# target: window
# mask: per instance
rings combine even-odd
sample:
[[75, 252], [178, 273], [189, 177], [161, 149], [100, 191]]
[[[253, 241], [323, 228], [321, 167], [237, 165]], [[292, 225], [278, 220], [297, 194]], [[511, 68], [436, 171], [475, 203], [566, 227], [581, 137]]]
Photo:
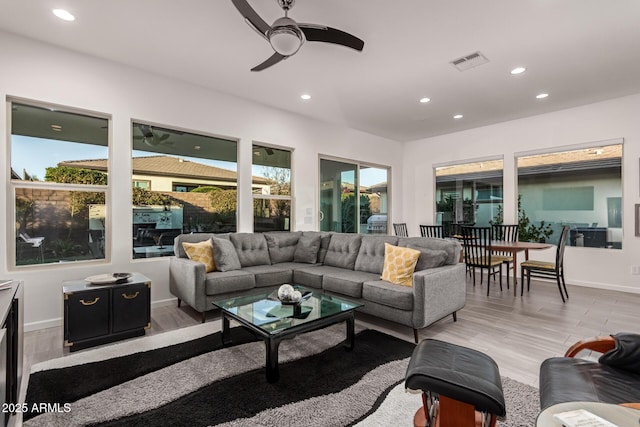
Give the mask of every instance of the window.
[[622, 141], [613, 141], [608, 143], [544, 153], [526, 154], [517, 155], [518, 179], [518, 213], [520, 224], [520, 240], [538, 241], [542, 240], [555, 244], [563, 226], [568, 225], [570, 229], [567, 244], [573, 246], [604, 248], [622, 248]]
[[252, 187], [254, 211], [254, 232], [275, 231], [273, 230], [291, 231], [291, 213], [292, 209], [291, 188], [291, 151], [254, 144], [252, 148], [253, 153], [252, 172]]
[[12, 202], [15, 225], [9, 234], [16, 249], [8, 252], [14, 255], [9, 265], [22, 266], [105, 259], [106, 234], [105, 229], [108, 162], [109, 118], [86, 114], [55, 106], [31, 105], [10, 100], [11, 121], [11, 172]]
[[210, 232], [219, 233], [236, 231], [237, 189], [237, 141], [169, 128], [136, 121], [132, 123], [132, 146], [133, 215], [132, 232], [134, 258], [143, 258], [173, 255], [173, 238], [182, 232]]
[[452, 231], [452, 225], [459, 224], [482, 226], [489, 226], [496, 216], [500, 216], [503, 208], [503, 159], [494, 159], [467, 163], [435, 167], [436, 185], [435, 199], [436, 205], [436, 223], [444, 226], [445, 235], [450, 235]]
[[388, 226], [388, 208], [389, 204], [388, 189], [389, 169], [355, 162], [326, 159], [320, 159], [320, 230], [367, 234], [387, 234]]
[[151, 182], [148, 180], [134, 180], [133, 183], [133, 187], [140, 188], [146, 190], [151, 190]]

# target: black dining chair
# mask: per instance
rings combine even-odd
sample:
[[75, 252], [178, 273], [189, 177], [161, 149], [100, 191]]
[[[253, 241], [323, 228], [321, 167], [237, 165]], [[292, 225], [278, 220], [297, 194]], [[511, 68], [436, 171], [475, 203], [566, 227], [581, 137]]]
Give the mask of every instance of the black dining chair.
[[527, 279], [527, 290], [529, 293], [530, 287], [530, 281], [531, 277], [547, 278], [551, 278], [555, 279], [563, 302], [569, 298], [566, 286], [564, 275], [563, 259], [566, 242], [566, 238], [569, 231], [569, 226], [564, 226], [561, 233], [556, 252], [556, 262], [552, 262], [528, 260], [521, 263], [521, 277], [523, 284], [521, 287], [521, 297], [523, 293], [525, 272]]
[[420, 229], [420, 233], [422, 237], [443, 238], [444, 234], [443, 233], [443, 226], [441, 225], [419, 225]]
[[[499, 224], [492, 224], [493, 240], [497, 240], [509, 242], [518, 242], [518, 225], [516, 224], [511, 225]], [[509, 289], [509, 271], [511, 268], [515, 268], [513, 257], [513, 253], [501, 251], [494, 251], [492, 258], [499, 259], [505, 264], [507, 269], [506, 273], [507, 283], [507, 289]]]
[[502, 291], [502, 260], [493, 259], [491, 245], [491, 240], [493, 240], [492, 227], [480, 227], [462, 226], [461, 228], [465, 262], [468, 268], [472, 269], [473, 283], [475, 287], [475, 268], [480, 268], [481, 278], [481, 285], [483, 280], [483, 270], [487, 270], [488, 285], [487, 288], [487, 296], [489, 295], [490, 285], [490, 277], [493, 276], [495, 282], [496, 273], [499, 277], [500, 290]]
[[401, 237], [408, 237], [408, 231], [406, 223], [395, 223], [393, 224], [395, 235]]

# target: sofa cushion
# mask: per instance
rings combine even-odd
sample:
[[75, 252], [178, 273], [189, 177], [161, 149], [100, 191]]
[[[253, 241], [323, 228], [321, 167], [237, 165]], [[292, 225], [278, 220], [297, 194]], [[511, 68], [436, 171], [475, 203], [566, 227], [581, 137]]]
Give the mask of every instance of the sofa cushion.
[[362, 295], [363, 282], [379, 280], [379, 274], [357, 271], [347, 270], [333, 267], [333, 270], [328, 270], [323, 274], [322, 281], [322, 288], [326, 291], [361, 299]]
[[195, 243], [182, 242], [182, 245], [187, 256], [190, 260], [201, 263], [205, 265], [205, 272], [209, 273], [215, 270], [215, 264], [213, 254], [213, 249], [211, 239], [209, 239], [204, 241]]
[[209, 233], [193, 233], [189, 234], [180, 234], [174, 238], [174, 253], [176, 257], [183, 258], [188, 258], [186, 253], [182, 245], [182, 242], [192, 243], [196, 243], [208, 240], [213, 237], [226, 238], [228, 239], [228, 235]]
[[365, 300], [375, 302], [387, 306], [404, 310], [413, 310], [413, 292], [410, 287], [398, 286], [386, 281], [378, 280], [376, 281], [368, 281], [363, 284], [362, 296]]
[[318, 252], [318, 257], [316, 262], [320, 263], [324, 263], [327, 251], [332, 237], [334, 233], [328, 232], [304, 231], [302, 236], [320, 236], [321, 238], [320, 248]]
[[291, 283], [293, 278], [292, 269], [276, 265], [256, 265], [258, 266], [245, 267], [241, 270], [255, 275], [255, 287], [263, 287], [281, 285], [287, 283]]
[[294, 254], [293, 262], [295, 262], [315, 264], [318, 259], [318, 254], [320, 249], [322, 237], [319, 235], [304, 235], [299, 238]]
[[271, 264], [286, 262], [292, 262], [294, 259], [294, 254], [298, 245], [299, 239], [302, 233], [300, 232], [292, 232], [277, 231], [273, 232], [268, 232], [263, 234], [267, 242], [268, 250]]
[[620, 333], [612, 335], [615, 340], [615, 348], [602, 355], [599, 359], [600, 363], [626, 370], [640, 375], [640, 335], [632, 333]]
[[240, 270], [235, 270], [231, 271], [207, 273], [205, 280], [205, 291], [206, 295], [217, 295], [247, 290], [255, 287], [255, 280], [253, 274]]
[[357, 257], [361, 242], [361, 236], [356, 234], [333, 234], [323, 263], [329, 266], [339, 267], [344, 269], [353, 270], [355, 266], [355, 262]]
[[236, 250], [230, 240], [214, 237], [211, 238], [214, 258], [217, 270], [222, 272], [234, 270], [239, 270], [241, 266]]
[[411, 249], [420, 250], [420, 255], [417, 262], [415, 267], [415, 271], [419, 271], [424, 270], [430, 268], [434, 268], [443, 266], [447, 264], [447, 260], [448, 256], [447, 252], [443, 250], [424, 248], [417, 245], [409, 244], [406, 246]]
[[238, 258], [242, 267], [248, 267], [258, 265], [271, 265], [267, 243], [264, 234], [260, 233], [235, 233], [230, 235], [230, 239], [236, 250]]
[[412, 286], [413, 282], [413, 275], [415, 267], [421, 252], [413, 249], [395, 246], [385, 243], [385, 249], [384, 264], [381, 279], [396, 284], [406, 286]]
[[359, 251], [356, 260], [354, 269], [358, 271], [363, 271], [372, 273], [381, 274], [383, 269], [385, 252], [385, 243], [397, 245], [398, 238], [395, 236], [386, 236], [364, 235], [362, 239]]
[[307, 265], [306, 267], [293, 270], [293, 283], [304, 286], [318, 289], [322, 289], [322, 280], [324, 273], [327, 269], [336, 269], [336, 267], [331, 267], [323, 266], [318, 264], [314, 266]]
[[423, 237], [400, 237], [397, 245], [403, 247], [409, 247], [410, 244], [412, 248], [420, 250], [426, 249], [437, 250], [443, 250], [447, 252], [447, 256], [446, 265], [454, 265], [459, 262], [461, 247], [460, 243], [457, 240], [451, 239], [427, 238]]

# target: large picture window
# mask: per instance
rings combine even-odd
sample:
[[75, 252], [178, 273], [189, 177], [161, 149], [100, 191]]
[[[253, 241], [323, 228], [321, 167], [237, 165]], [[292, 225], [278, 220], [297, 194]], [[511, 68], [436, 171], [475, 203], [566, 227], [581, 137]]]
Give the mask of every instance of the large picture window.
[[275, 231], [290, 231], [292, 206], [291, 191], [291, 151], [289, 150], [254, 144], [252, 148], [253, 153], [252, 170], [252, 185], [254, 216], [254, 232]]
[[195, 232], [235, 232], [237, 220], [237, 141], [135, 121], [132, 125], [132, 169], [133, 213], [132, 233], [134, 258], [143, 258], [173, 255], [173, 240], [177, 234]]
[[105, 220], [108, 165], [109, 119], [54, 106], [37, 105], [14, 101], [10, 101], [11, 151], [11, 179], [13, 212], [15, 223], [9, 234], [15, 243], [11, 265], [22, 266], [105, 259], [106, 254]]
[[489, 226], [497, 215], [499, 216], [503, 208], [503, 159], [491, 159], [480, 161], [450, 165], [436, 166], [435, 171], [436, 189], [435, 193], [436, 215], [436, 224], [442, 224], [446, 235], [456, 234], [456, 225]]
[[600, 248], [622, 248], [622, 141], [613, 141], [608, 143], [579, 148], [560, 150], [552, 152], [517, 155], [518, 179], [518, 214], [520, 221], [520, 239], [536, 241], [542, 240], [555, 244], [563, 226], [570, 226], [567, 245]]

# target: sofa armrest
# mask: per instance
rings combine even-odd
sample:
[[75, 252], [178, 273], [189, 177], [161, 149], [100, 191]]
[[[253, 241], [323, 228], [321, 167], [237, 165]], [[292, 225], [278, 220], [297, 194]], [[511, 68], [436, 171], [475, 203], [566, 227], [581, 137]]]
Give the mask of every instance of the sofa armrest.
[[170, 258], [169, 274], [170, 276], [170, 292], [178, 298], [199, 312], [203, 312], [207, 310], [205, 294], [205, 281], [206, 277], [205, 266], [203, 263], [193, 261], [187, 258], [174, 257]]
[[466, 300], [466, 264], [456, 264], [422, 270], [414, 273], [413, 280], [413, 295], [414, 299], [413, 328], [423, 328], [464, 307]]
[[614, 348], [615, 348], [615, 339], [611, 336], [599, 336], [577, 342], [568, 349], [565, 354], [565, 357], [574, 357], [580, 352], [585, 350], [598, 352], [599, 353], [604, 353]]

